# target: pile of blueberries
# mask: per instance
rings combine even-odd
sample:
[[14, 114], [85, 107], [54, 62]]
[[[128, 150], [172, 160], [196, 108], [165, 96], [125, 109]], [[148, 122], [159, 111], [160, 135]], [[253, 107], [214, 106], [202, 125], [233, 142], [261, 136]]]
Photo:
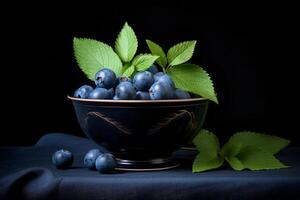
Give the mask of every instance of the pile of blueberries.
[[[110, 173], [114, 171], [116, 167], [116, 161], [113, 155], [109, 153], [103, 153], [98, 149], [93, 149], [89, 151], [88, 151], [84, 157], [83, 164], [84, 162], [84, 167], [85, 167], [91, 170], [97, 170], [101, 173]], [[65, 169], [70, 168], [72, 164], [74, 159], [73, 155], [70, 151], [61, 149], [61, 150], [56, 151], [52, 156], [52, 162], [55, 167], [59, 169]]]
[[75, 91], [74, 97], [87, 99], [103, 99], [126, 100], [151, 100], [174, 99], [184, 99], [191, 98], [189, 93], [180, 89], [176, 88], [174, 83], [170, 76], [163, 72], [159, 72], [157, 66], [153, 65], [146, 71], [137, 72], [133, 78], [133, 79], [124, 76], [116, 77], [116, 74], [111, 70], [107, 68], [103, 68], [95, 74], [95, 79], [96, 89], [88, 85], [84, 85]]

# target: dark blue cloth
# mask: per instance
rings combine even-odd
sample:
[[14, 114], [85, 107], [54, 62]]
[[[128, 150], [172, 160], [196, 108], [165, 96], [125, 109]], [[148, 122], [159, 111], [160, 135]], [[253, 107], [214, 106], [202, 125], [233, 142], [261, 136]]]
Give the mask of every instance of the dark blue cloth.
[[[183, 160], [181, 167], [164, 171], [142, 172], [122, 172], [114, 174], [101, 174], [95, 171], [91, 171], [82, 167], [82, 162], [84, 154], [90, 149], [98, 146], [87, 139], [63, 134], [50, 134], [41, 138], [34, 147], [0, 147], [0, 199], [112, 199], [141, 199], [145, 200], [150, 199], [157, 199], [161, 200], [168, 199], [252, 199], [300, 199], [300, 148], [287, 148], [277, 156], [285, 163], [292, 166], [286, 169], [263, 171], [234, 171], [226, 166], [221, 169], [200, 173], [191, 173], [191, 166], [192, 160], [188, 158], [193, 157], [194, 153], [189, 151], [181, 151], [177, 152], [176, 156]], [[63, 170], [59, 170], [52, 166], [51, 161], [51, 157], [52, 153], [60, 148], [64, 148], [72, 151], [75, 156], [75, 161], [71, 169]]]

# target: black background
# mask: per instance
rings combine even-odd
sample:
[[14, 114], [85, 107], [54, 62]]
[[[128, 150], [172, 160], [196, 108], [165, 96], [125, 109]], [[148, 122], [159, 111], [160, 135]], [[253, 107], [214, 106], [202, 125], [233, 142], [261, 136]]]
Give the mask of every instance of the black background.
[[76, 64], [73, 56], [72, 43], [72, 37], [85, 37], [97, 39], [113, 46], [116, 36], [126, 20], [134, 28], [139, 40], [139, 52], [148, 52], [145, 43], [145, 39], [150, 39], [158, 43], [165, 49], [179, 42], [194, 39], [198, 41], [195, 53], [191, 61], [200, 65], [208, 71], [214, 81], [220, 104], [211, 103], [204, 127], [215, 132], [223, 141], [236, 131], [249, 130], [278, 135], [292, 140], [294, 144], [299, 144], [298, 117], [299, 102], [297, 97], [299, 77], [297, 72], [299, 52], [298, 28], [297, 12], [292, 5], [232, 5], [210, 7], [190, 3], [186, 1], [165, 5], [143, 2], [133, 5], [82, 5], [78, 4], [76, 9], [70, 6], [63, 7], [44, 4], [40, 5], [10, 7], [9, 12], [2, 15], [1, 42], [2, 55], [1, 64], [1, 102], [2, 127], [0, 145], [30, 145], [36, 142], [41, 135], [51, 132], [66, 132], [71, 134], [84, 136], [77, 123], [71, 102], [65, 97], [82, 84], [91, 84], [84, 76]]

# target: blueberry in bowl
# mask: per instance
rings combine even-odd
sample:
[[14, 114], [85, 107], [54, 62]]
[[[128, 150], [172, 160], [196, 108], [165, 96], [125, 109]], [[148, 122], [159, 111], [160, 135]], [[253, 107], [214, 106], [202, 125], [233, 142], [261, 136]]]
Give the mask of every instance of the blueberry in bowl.
[[[178, 163], [173, 159], [172, 154], [183, 146], [189, 143], [200, 130], [204, 121], [209, 101], [208, 99], [197, 97], [191, 97], [188, 92], [174, 88], [172, 81], [166, 74], [155, 82], [153, 82], [148, 91], [141, 91], [134, 87], [134, 83], [127, 81], [122, 81], [114, 88], [101, 88], [105, 95], [109, 89], [114, 94], [114, 98], [105, 98], [108, 96], [99, 94], [99, 98], [86, 98], [70, 97], [74, 106], [77, 118], [81, 128], [86, 135], [95, 142], [111, 151], [116, 159], [118, 169], [131, 170], [142, 170], [165, 169], [177, 166]], [[91, 161], [92, 165], [86, 164], [87, 167], [92, 166], [96, 163], [95, 157], [99, 156], [96, 151], [96, 156], [91, 155], [87, 156], [87, 161]], [[99, 161], [99, 169], [102, 167], [101, 162]]]

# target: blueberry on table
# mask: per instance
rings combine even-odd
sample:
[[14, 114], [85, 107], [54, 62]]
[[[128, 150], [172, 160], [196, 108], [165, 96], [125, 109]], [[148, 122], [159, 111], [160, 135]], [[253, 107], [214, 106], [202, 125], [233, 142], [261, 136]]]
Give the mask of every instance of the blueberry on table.
[[97, 87], [109, 89], [113, 87], [114, 86], [117, 79], [115, 73], [111, 70], [107, 68], [102, 68], [102, 69], [98, 71], [95, 75], [95, 83]]
[[88, 85], [83, 85], [74, 92], [74, 97], [81, 98], [88, 98], [89, 93], [94, 89], [90, 86]]
[[98, 88], [100, 87], [96, 88], [92, 91], [90, 93], [88, 97], [90, 99], [111, 99], [112, 94], [110, 93], [112, 92], [104, 88]]
[[133, 80], [133, 84], [135, 88], [139, 91], [148, 91], [151, 86], [154, 82], [154, 78], [152, 73], [148, 71], [143, 71], [145, 72], [139, 72], [134, 76]]
[[187, 92], [180, 89], [176, 89], [174, 93], [174, 98], [179, 99], [186, 99], [191, 98], [190, 94]]
[[96, 159], [102, 154], [99, 149], [93, 149], [89, 151], [88, 152], [85, 156], [84, 159], [84, 166], [90, 169], [94, 170], [96, 169], [95, 166]]
[[114, 171], [117, 165], [116, 161], [113, 155], [109, 153], [105, 153], [100, 155], [99, 155], [97, 159], [96, 160], [95, 166], [98, 171], [102, 173], [109, 173]]
[[150, 98], [153, 100], [172, 99], [174, 94], [174, 90], [170, 84], [164, 82], [158, 81], [159, 82], [155, 82], [151, 87], [149, 91], [150, 95]]
[[149, 92], [142, 91], [138, 91], [136, 94], [136, 99], [139, 100], [150, 100], [150, 96]]
[[157, 66], [153, 64], [153, 65], [148, 68], [147, 71], [152, 72], [150, 73], [155, 74], [159, 72]]
[[154, 75], [154, 81], [157, 82], [161, 76], [165, 75], [165, 73], [163, 72], [159, 72], [155, 74]]
[[130, 82], [124, 81], [126, 82], [122, 82], [116, 87], [115, 92], [114, 100], [134, 100], [136, 97], [136, 92], [132, 83]]
[[70, 151], [61, 149], [61, 150], [56, 151], [52, 156], [52, 162], [55, 167], [59, 169], [64, 169], [68, 168], [72, 165], [73, 161], [73, 155]]

